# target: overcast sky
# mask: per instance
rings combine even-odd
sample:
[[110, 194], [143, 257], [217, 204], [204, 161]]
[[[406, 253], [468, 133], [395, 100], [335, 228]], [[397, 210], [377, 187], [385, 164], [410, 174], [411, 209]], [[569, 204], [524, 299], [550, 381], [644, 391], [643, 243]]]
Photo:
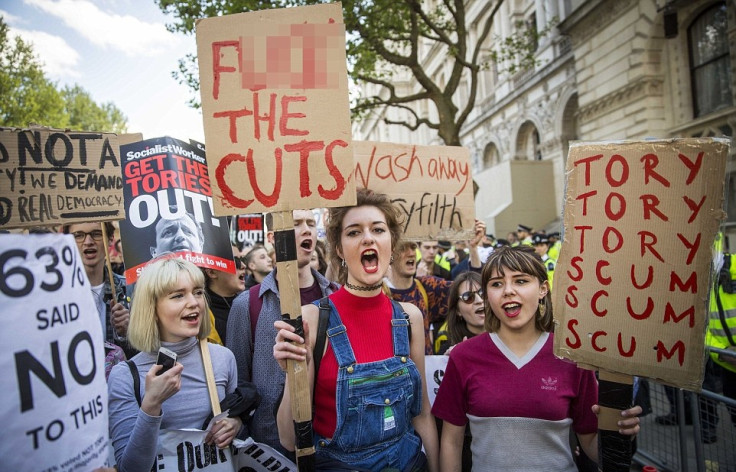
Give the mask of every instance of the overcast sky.
[[196, 51], [195, 37], [169, 33], [164, 23], [174, 21], [162, 13], [153, 0], [0, 0], [0, 14], [10, 27], [11, 33], [31, 42], [50, 79], [58, 82], [59, 86], [78, 84], [88, 91], [97, 103], [112, 102], [128, 117], [128, 132], [142, 132], [145, 139], [163, 136], [170, 136], [184, 140], [194, 139], [204, 141], [201, 113], [185, 104], [192, 95], [186, 86], [178, 84], [171, 74], [178, 67], [178, 59]]

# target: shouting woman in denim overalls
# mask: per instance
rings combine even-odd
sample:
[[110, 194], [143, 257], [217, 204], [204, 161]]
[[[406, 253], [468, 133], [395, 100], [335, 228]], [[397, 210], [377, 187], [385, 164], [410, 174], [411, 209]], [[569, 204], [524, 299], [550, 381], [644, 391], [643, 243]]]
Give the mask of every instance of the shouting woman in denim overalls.
[[[331, 209], [327, 232], [331, 256], [340, 268], [339, 281], [345, 285], [329, 297], [329, 320], [326, 333], [327, 340], [318, 372], [314, 372], [312, 350], [317, 338], [319, 302], [302, 307], [306, 344], [286, 322], [276, 321], [277, 334], [274, 355], [282, 368], [286, 369], [286, 359], [307, 360], [309, 377], [313, 382], [316, 464], [318, 470], [425, 471], [438, 472], [438, 442], [434, 419], [431, 415], [424, 376], [424, 334], [422, 314], [415, 305], [393, 302], [382, 290], [382, 281], [401, 233], [400, 213], [385, 195], [362, 189], [358, 193], [356, 206]], [[284, 447], [294, 451], [295, 437], [288, 384], [277, 416], [280, 439]]]

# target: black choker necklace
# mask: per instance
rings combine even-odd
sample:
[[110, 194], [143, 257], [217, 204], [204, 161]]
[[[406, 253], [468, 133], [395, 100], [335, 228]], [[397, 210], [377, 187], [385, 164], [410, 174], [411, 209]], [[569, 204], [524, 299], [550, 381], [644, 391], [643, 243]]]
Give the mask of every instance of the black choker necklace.
[[346, 281], [345, 286], [353, 290], [362, 291], [373, 291], [382, 287], [383, 283], [381, 282], [375, 285], [367, 286], [360, 286], [354, 285]]

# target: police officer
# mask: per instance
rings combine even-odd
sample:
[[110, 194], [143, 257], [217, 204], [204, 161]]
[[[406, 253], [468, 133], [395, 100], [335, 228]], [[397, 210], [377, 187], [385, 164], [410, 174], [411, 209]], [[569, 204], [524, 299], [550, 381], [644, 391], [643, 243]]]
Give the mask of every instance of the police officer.
[[531, 236], [531, 243], [535, 250], [536, 254], [540, 256], [546, 268], [550, 287], [552, 286], [555, 267], [557, 261], [549, 256], [548, 251], [550, 247], [549, 240], [546, 234], [542, 233], [536, 233]]
[[[706, 342], [707, 346], [732, 352], [733, 356], [711, 351], [711, 358], [719, 368], [723, 386], [723, 395], [729, 398], [736, 399], [736, 258], [727, 253], [724, 257], [722, 266], [719, 272], [710, 301], [710, 312]], [[736, 426], [736, 409], [730, 409], [731, 420]]]

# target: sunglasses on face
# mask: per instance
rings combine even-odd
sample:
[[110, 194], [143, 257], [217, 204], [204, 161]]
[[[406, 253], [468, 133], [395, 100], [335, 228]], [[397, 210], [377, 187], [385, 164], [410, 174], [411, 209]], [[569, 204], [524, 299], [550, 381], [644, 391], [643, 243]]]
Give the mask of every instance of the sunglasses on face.
[[103, 238], [103, 232], [100, 230], [94, 230], [90, 232], [78, 231], [72, 233], [72, 234], [76, 242], [83, 242], [86, 238], [88, 234], [94, 241], [101, 241]]
[[483, 299], [483, 292], [482, 288], [477, 290], [473, 291], [467, 291], [460, 294], [459, 299], [463, 301], [465, 303], [470, 304], [474, 302], [476, 293], [481, 300]]
[[239, 256], [235, 256], [234, 259], [235, 264], [237, 270], [241, 270], [246, 268], [245, 259], [245, 257]]

